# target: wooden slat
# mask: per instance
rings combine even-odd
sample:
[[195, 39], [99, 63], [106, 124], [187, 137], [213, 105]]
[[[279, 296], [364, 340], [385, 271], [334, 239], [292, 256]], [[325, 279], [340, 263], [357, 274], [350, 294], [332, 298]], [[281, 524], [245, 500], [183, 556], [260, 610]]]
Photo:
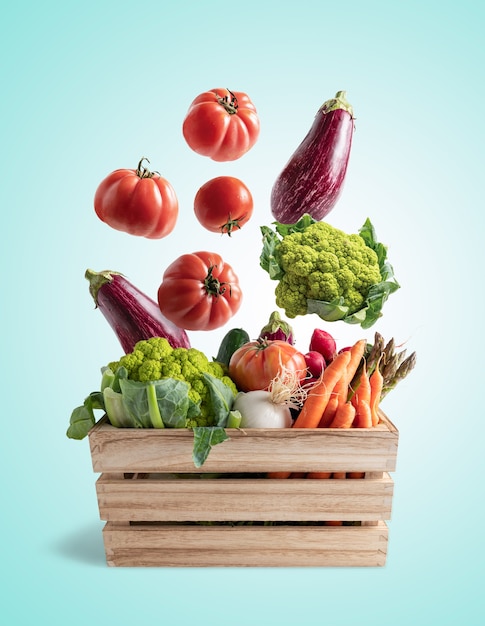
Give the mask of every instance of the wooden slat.
[[230, 439], [213, 447], [207, 460], [199, 471], [195, 469], [192, 460], [193, 434], [189, 429], [116, 429], [103, 419], [90, 431], [89, 436], [93, 468], [95, 472], [245, 472], [292, 471], [395, 471], [398, 443], [398, 430], [384, 415], [383, 422], [375, 427], [367, 429], [226, 429]]
[[386, 563], [388, 530], [384, 521], [375, 526], [357, 527], [320, 527], [298, 526], [260, 527], [251, 526], [243, 527], [212, 526], [202, 527], [176, 526], [129, 526], [108, 522], [103, 531], [107, 562], [111, 566], [149, 567], [153, 566], [162, 567], [174, 566], [185, 567], [256, 567], [329, 566], [333, 567], [382, 566]]
[[251, 479], [241, 478], [187, 479], [169, 480], [161, 478], [137, 480], [125, 480], [102, 474], [96, 484], [100, 516], [102, 520], [123, 521], [309, 521], [326, 520], [359, 521], [388, 520], [391, 516], [393, 481], [387, 473], [382, 478], [359, 480], [308, 479], [274, 480], [261, 478]]

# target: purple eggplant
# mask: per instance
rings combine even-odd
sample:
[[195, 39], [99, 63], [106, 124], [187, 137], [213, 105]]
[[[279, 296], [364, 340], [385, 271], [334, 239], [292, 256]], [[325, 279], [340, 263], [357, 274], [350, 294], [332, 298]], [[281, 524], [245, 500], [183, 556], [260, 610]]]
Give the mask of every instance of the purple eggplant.
[[294, 344], [294, 336], [292, 327], [288, 322], [282, 319], [277, 311], [274, 311], [270, 316], [268, 323], [262, 328], [259, 335], [259, 339], [274, 340], [279, 340], [284, 341], [292, 345]]
[[325, 102], [320, 108], [308, 133], [289, 160], [273, 185], [270, 201], [272, 214], [279, 223], [292, 224], [298, 221], [304, 214], [308, 214], [318, 221], [322, 220], [334, 207], [342, 191], [350, 154], [354, 129], [353, 109], [345, 97], [345, 91], [338, 91], [335, 97]]
[[148, 339], [152, 337], [165, 337], [174, 348], [180, 347], [189, 348], [190, 342], [185, 330], [176, 326], [163, 316], [157, 303], [132, 284], [120, 273], [107, 270], [99, 273], [87, 268], [85, 275], [90, 284], [89, 289], [97, 308], [101, 311], [118, 338], [122, 347], [126, 354], [132, 352], [135, 345], [138, 341]]

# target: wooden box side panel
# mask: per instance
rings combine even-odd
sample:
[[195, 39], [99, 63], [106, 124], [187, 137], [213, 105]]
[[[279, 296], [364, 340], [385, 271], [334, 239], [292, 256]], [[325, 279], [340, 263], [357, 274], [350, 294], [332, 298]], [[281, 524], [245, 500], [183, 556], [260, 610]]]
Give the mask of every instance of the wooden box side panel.
[[381, 521], [377, 526], [355, 527], [307, 527], [290, 526], [272, 527], [210, 526], [204, 527], [131, 525], [108, 522], [103, 531], [107, 562], [109, 566], [134, 567], [280, 567], [329, 566], [334, 567], [383, 566], [386, 560], [388, 536], [387, 525]]
[[207, 460], [199, 470], [195, 468], [192, 460], [193, 432], [183, 429], [118, 429], [103, 421], [99, 423], [90, 431], [89, 438], [94, 472], [147, 472], [184, 473], [197, 471], [206, 472], [333, 471], [380, 471], [391, 472], [395, 470], [398, 444], [398, 430], [386, 419], [378, 426], [367, 429], [227, 429], [228, 440], [212, 448]]
[[170, 521], [327, 521], [331, 520], [352, 521], [364, 521], [387, 520], [391, 518], [393, 481], [387, 473], [382, 478], [354, 480], [309, 479], [273, 480], [263, 478], [249, 479], [242, 478], [232, 479], [221, 478], [207, 479], [172, 479], [168, 478], [122, 479], [103, 474], [98, 479], [96, 485], [100, 515], [101, 519], [109, 521]]

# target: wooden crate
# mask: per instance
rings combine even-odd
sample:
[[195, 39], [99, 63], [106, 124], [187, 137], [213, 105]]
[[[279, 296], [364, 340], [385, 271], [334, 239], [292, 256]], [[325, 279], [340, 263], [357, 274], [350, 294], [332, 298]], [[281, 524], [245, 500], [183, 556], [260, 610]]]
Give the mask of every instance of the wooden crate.
[[[386, 563], [388, 535], [387, 521], [391, 517], [393, 481], [388, 473], [395, 471], [399, 432], [383, 413], [381, 423], [370, 429], [227, 429], [228, 440], [214, 447], [204, 465], [196, 471], [192, 461], [192, 431], [181, 429], [116, 429], [103, 419], [89, 433], [93, 470], [100, 474], [96, 486], [100, 516], [106, 523], [103, 532], [107, 563], [112, 566], [382, 566]], [[365, 479], [322, 479], [294, 478], [282, 480], [266, 478], [266, 472], [281, 471], [365, 472]], [[331, 526], [324, 522], [341, 520], [345, 525]]]

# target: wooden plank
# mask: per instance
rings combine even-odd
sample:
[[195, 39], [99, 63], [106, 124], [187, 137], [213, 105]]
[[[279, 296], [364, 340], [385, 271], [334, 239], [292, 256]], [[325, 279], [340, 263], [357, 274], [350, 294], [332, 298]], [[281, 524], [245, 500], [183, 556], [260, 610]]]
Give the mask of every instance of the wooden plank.
[[328, 566], [335, 567], [382, 566], [386, 563], [388, 530], [384, 521], [375, 526], [357, 527], [324, 527], [292, 526], [269, 527], [185, 526], [121, 526], [113, 522], [108, 522], [103, 531], [107, 562], [109, 566], [134, 567], [245, 567], [283, 567]]
[[244, 478], [184, 479], [171, 480], [162, 478], [135, 480], [124, 480], [103, 473], [97, 481], [96, 486], [101, 519], [117, 521], [311, 521], [323, 520], [362, 521], [388, 520], [391, 516], [393, 481], [387, 472], [382, 478], [359, 480], [308, 479], [274, 480], [262, 478], [248, 479]]
[[389, 472], [395, 470], [398, 444], [398, 430], [383, 414], [381, 423], [376, 427], [365, 429], [226, 429], [229, 439], [213, 448], [203, 466], [197, 471], [192, 461], [193, 433], [188, 429], [116, 429], [103, 419], [89, 433], [90, 447], [94, 472], [212, 472], [322, 471], [382, 471]]

